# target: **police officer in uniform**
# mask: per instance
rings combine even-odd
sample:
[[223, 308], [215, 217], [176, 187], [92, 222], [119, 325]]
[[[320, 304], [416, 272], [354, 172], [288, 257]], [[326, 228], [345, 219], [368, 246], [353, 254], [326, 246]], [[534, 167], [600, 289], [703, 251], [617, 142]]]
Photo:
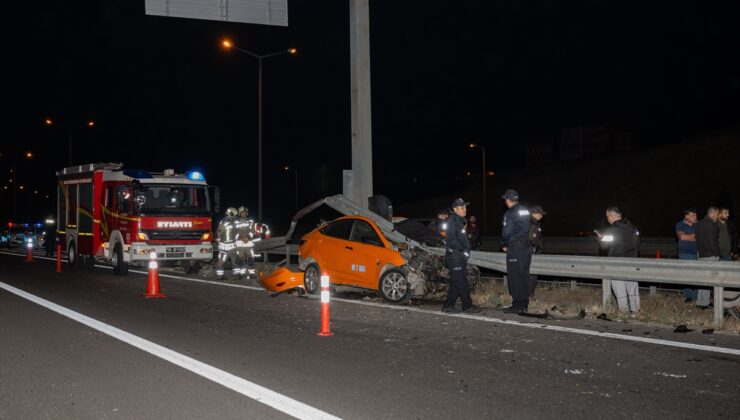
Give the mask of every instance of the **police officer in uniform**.
[[501, 242], [503, 250], [507, 253], [506, 259], [507, 265], [507, 276], [510, 292], [512, 296], [512, 306], [506, 309], [504, 313], [525, 313], [528, 309], [529, 299], [530, 269], [532, 254], [531, 242], [529, 238], [530, 221], [531, 217], [529, 210], [519, 203], [519, 195], [514, 189], [508, 189], [502, 196], [509, 210], [504, 214]]
[[248, 210], [246, 206], [241, 206], [238, 210], [238, 217], [236, 220], [237, 237], [235, 242], [239, 261], [239, 277], [247, 276], [247, 272], [250, 276], [256, 274], [253, 248], [255, 238], [257, 234], [256, 229], [256, 225], [253, 220], [248, 219]]
[[237, 251], [235, 243], [237, 235], [236, 223], [237, 209], [233, 207], [229, 207], [226, 211], [226, 215], [220, 222], [217, 229], [217, 237], [219, 253], [216, 268], [217, 279], [222, 281], [225, 277], [224, 272], [224, 266], [227, 260], [231, 261], [233, 274], [238, 275], [241, 271], [239, 267]]
[[467, 204], [461, 197], [452, 202], [452, 213], [447, 220], [446, 248], [445, 259], [446, 264], [450, 271], [450, 282], [448, 294], [441, 311], [448, 313], [460, 312], [455, 306], [458, 297], [462, 300], [462, 312], [471, 313], [481, 312], [481, 308], [472, 304], [468, 281], [467, 264], [470, 254], [470, 245], [465, 230], [466, 216], [467, 212], [466, 208]]

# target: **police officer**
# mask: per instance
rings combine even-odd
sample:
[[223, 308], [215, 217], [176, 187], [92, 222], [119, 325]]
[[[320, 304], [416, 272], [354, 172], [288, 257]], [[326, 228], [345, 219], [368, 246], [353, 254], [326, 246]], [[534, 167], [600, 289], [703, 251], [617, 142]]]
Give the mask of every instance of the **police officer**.
[[467, 276], [467, 263], [470, 253], [470, 246], [465, 229], [465, 217], [467, 213], [466, 207], [468, 203], [461, 198], [453, 200], [452, 207], [452, 213], [447, 220], [447, 228], [445, 262], [450, 271], [450, 282], [448, 294], [441, 311], [448, 313], [460, 312], [455, 307], [458, 296], [462, 300], [462, 312], [471, 313], [481, 312], [481, 308], [472, 304]]
[[[627, 220], [622, 218], [622, 214], [618, 207], [609, 207], [606, 211], [606, 216], [610, 226], [603, 233], [596, 231], [599, 238], [600, 245], [608, 250], [608, 257], [637, 257], [639, 248], [639, 230]], [[620, 312], [625, 314], [630, 313], [632, 318], [636, 318], [640, 307], [639, 284], [634, 281], [610, 280], [612, 289], [617, 299], [618, 307]]]
[[504, 313], [524, 313], [528, 311], [529, 297], [529, 286], [530, 280], [529, 276], [532, 254], [531, 242], [529, 238], [530, 219], [531, 219], [529, 210], [519, 203], [519, 195], [514, 189], [508, 189], [502, 196], [508, 209], [504, 216], [501, 241], [502, 249], [506, 252], [507, 272], [508, 285], [512, 296], [512, 306], [506, 309]]
[[250, 276], [256, 273], [255, 267], [254, 254], [253, 250], [255, 237], [257, 236], [256, 225], [252, 220], [248, 219], [249, 212], [246, 206], [241, 206], [238, 210], [238, 217], [235, 222], [237, 233], [236, 244], [239, 263], [239, 277], [247, 276], [248, 272]]
[[[540, 205], [534, 205], [529, 208], [531, 216], [529, 235], [533, 254], [541, 254], [543, 249], [542, 244], [543, 240], [541, 224], [542, 219], [546, 213]], [[532, 297], [536, 288], [538, 280], [537, 275], [530, 275], [529, 292], [529, 296]]]
[[224, 272], [224, 266], [227, 260], [231, 261], [233, 274], [238, 275], [241, 271], [239, 267], [237, 251], [235, 243], [237, 234], [236, 223], [237, 209], [233, 207], [229, 207], [226, 211], [225, 217], [220, 222], [217, 229], [217, 237], [219, 253], [216, 268], [217, 279], [222, 281], [225, 277]]

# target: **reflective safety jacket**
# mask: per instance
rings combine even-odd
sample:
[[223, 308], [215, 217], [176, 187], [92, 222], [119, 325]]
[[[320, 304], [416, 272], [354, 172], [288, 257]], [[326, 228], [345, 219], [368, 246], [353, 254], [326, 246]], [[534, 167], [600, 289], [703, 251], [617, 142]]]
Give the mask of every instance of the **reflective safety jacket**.
[[217, 230], [216, 234], [216, 238], [219, 243], [234, 243], [237, 237], [237, 228], [235, 219], [227, 217], [220, 221]]

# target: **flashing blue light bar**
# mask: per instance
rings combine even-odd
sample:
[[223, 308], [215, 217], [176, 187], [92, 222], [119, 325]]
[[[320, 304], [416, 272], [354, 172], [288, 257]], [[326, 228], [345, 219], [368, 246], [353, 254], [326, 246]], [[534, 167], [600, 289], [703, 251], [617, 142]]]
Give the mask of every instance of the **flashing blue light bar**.
[[191, 180], [200, 181], [205, 181], [205, 179], [202, 173], [198, 171], [191, 171], [186, 173], [186, 177]]

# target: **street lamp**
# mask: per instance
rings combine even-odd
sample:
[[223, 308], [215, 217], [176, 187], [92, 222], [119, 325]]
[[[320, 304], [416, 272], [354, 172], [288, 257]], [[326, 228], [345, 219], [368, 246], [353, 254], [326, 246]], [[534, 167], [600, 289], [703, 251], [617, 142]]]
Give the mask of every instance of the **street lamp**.
[[286, 171], [292, 171], [294, 172], [295, 180], [295, 207], [296, 213], [298, 210], [298, 172], [296, 168], [285, 165], [283, 168]]
[[242, 49], [235, 45], [229, 40], [222, 40], [222, 46], [227, 49], [232, 49], [256, 58], [259, 64], [258, 87], [258, 219], [262, 220], [262, 183], [263, 164], [262, 157], [262, 143], [263, 105], [263, 93], [262, 70], [262, 65], [263, 59], [286, 54], [296, 55], [297, 49], [293, 48], [268, 54], [261, 55]]
[[87, 127], [92, 129], [95, 125], [95, 122], [91, 120], [87, 122], [83, 125], [77, 125], [73, 126], [67, 125], [63, 125], [59, 124], [48, 118], [44, 120], [44, 124], [48, 126], [54, 126], [58, 127], [62, 129], [66, 129], [68, 133], [68, 166], [72, 166], [72, 130], [74, 129]]
[[487, 175], [486, 164], [486, 151], [485, 147], [475, 143], [470, 143], [469, 146], [472, 149], [479, 148], [482, 152], [482, 182], [483, 204], [483, 234], [485, 235], [487, 232], [486, 222], [487, 218], [487, 211], [486, 188], [486, 179]]

